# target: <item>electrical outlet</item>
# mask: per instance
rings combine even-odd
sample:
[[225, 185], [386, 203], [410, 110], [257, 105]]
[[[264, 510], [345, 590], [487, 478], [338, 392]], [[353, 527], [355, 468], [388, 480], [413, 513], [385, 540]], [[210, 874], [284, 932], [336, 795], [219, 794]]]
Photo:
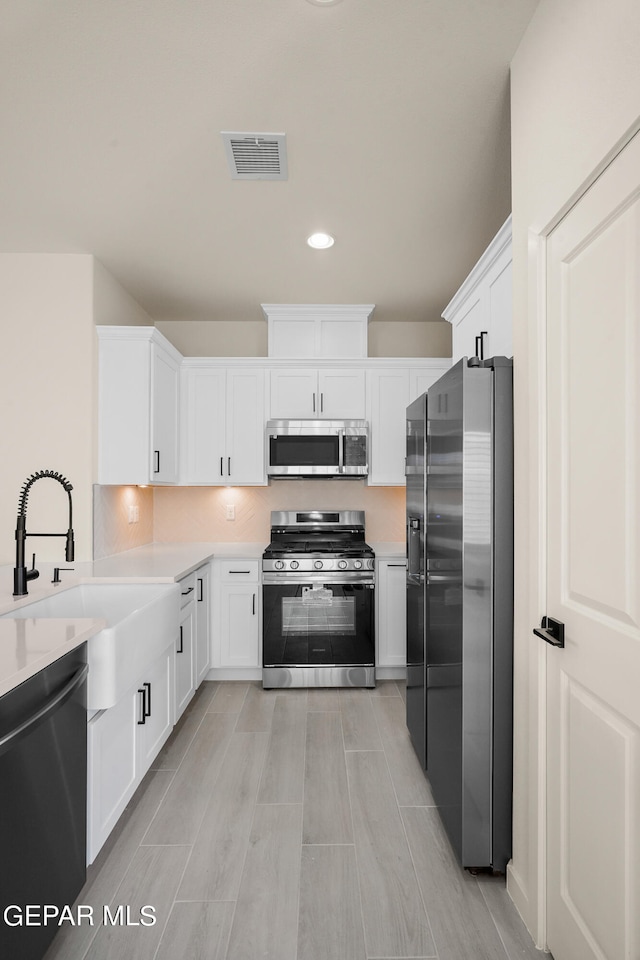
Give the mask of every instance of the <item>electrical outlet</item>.
[[235, 504], [226, 504], [225, 511], [225, 516], [226, 520], [231, 521], [235, 520]]
[[130, 524], [139, 522], [139, 506], [130, 504], [128, 507], [128, 521]]

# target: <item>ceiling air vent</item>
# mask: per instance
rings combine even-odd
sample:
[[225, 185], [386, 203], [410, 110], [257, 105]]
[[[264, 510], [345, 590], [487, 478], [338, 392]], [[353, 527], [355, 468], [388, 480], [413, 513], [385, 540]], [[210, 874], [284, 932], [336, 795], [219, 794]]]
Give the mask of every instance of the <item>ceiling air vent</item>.
[[286, 150], [286, 135], [282, 133], [242, 133], [221, 131], [228, 163], [232, 179], [249, 180], [286, 180], [288, 176]]

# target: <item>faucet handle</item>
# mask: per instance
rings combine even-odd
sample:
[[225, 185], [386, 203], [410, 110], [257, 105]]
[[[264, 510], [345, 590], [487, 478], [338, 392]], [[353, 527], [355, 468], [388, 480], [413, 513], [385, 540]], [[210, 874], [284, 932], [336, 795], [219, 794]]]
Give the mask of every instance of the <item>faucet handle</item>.
[[61, 583], [60, 576], [60, 571], [73, 571], [75, 568], [64, 568], [54, 567], [53, 578], [51, 582], [54, 584]]
[[36, 555], [37, 554], [33, 553], [32, 558], [32, 566], [30, 570], [26, 571], [26, 580], [28, 581], [39, 577], [39, 571], [35, 567], [35, 563]]

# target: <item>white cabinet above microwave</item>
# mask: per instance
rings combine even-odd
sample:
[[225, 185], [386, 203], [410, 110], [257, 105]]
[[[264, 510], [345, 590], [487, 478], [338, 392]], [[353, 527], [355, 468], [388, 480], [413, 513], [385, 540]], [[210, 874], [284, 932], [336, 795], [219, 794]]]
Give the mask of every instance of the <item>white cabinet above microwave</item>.
[[309, 367], [290, 367], [271, 370], [270, 387], [270, 416], [274, 419], [363, 419], [365, 415], [365, 369], [338, 367], [319, 368]]

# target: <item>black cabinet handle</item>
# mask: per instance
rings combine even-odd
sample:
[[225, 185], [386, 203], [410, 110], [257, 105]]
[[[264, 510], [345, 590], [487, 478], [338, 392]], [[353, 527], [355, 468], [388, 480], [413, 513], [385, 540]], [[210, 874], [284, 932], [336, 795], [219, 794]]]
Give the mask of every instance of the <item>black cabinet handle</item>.
[[154, 473], [157, 474], [160, 472], [160, 450], [154, 450]]
[[565, 644], [564, 635], [564, 623], [543, 615], [540, 628], [534, 628], [533, 633], [551, 645], [560, 648], [564, 648]]
[[146, 702], [146, 705], [144, 709], [144, 716], [148, 718], [151, 714], [151, 682], [144, 682], [142, 687], [146, 688], [147, 694], [145, 698]]
[[406, 562], [402, 562], [404, 563], [390, 563], [389, 562], [388, 567], [399, 567], [406, 568]]
[[323, 392], [321, 392], [320, 395], [320, 411], [322, 414], [323, 410]]
[[231, 459], [232, 458], [228, 457], [228, 476], [232, 475], [231, 474]]
[[194, 591], [194, 587], [192, 586], [185, 591], [183, 591], [181, 592], [182, 596], [186, 596], [190, 593]]
[[252, 613], [255, 617], [256, 611], [256, 595], [254, 592], [253, 594]]
[[488, 336], [488, 331], [481, 331], [479, 336], [480, 344], [480, 359], [484, 361], [484, 336]]
[[314, 414], [316, 411], [316, 395], [314, 391], [312, 395], [313, 409]]
[[220, 460], [220, 475], [223, 476], [223, 458], [221, 455]]
[[475, 352], [474, 355], [479, 358], [480, 356], [480, 347], [479, 345], [481, 338], [480, 336], [476, 336], [475, 339], [475, 344], [474, 348]]
[[180, 635], [179, 648], [177, 649], [177, 653], [180, 654], [184, 652], [183, 639], [183, 627], [184, 626], [180, 625]]
[[199, 588], [198, 602], [202, 602], [203, 600], [203, 580], [202, 578], [198, 578], [197, 580]]
[[250, 574], [251, 570], [228, 570], [229, 574]]
[[145, 707], [146, 707], [146, 690], [143, 688], [138, 688], [138, 693], [142, 695], [141, 704], [141, 718], [137, 722], [138, 725], [145, 725], [147, 715]]

